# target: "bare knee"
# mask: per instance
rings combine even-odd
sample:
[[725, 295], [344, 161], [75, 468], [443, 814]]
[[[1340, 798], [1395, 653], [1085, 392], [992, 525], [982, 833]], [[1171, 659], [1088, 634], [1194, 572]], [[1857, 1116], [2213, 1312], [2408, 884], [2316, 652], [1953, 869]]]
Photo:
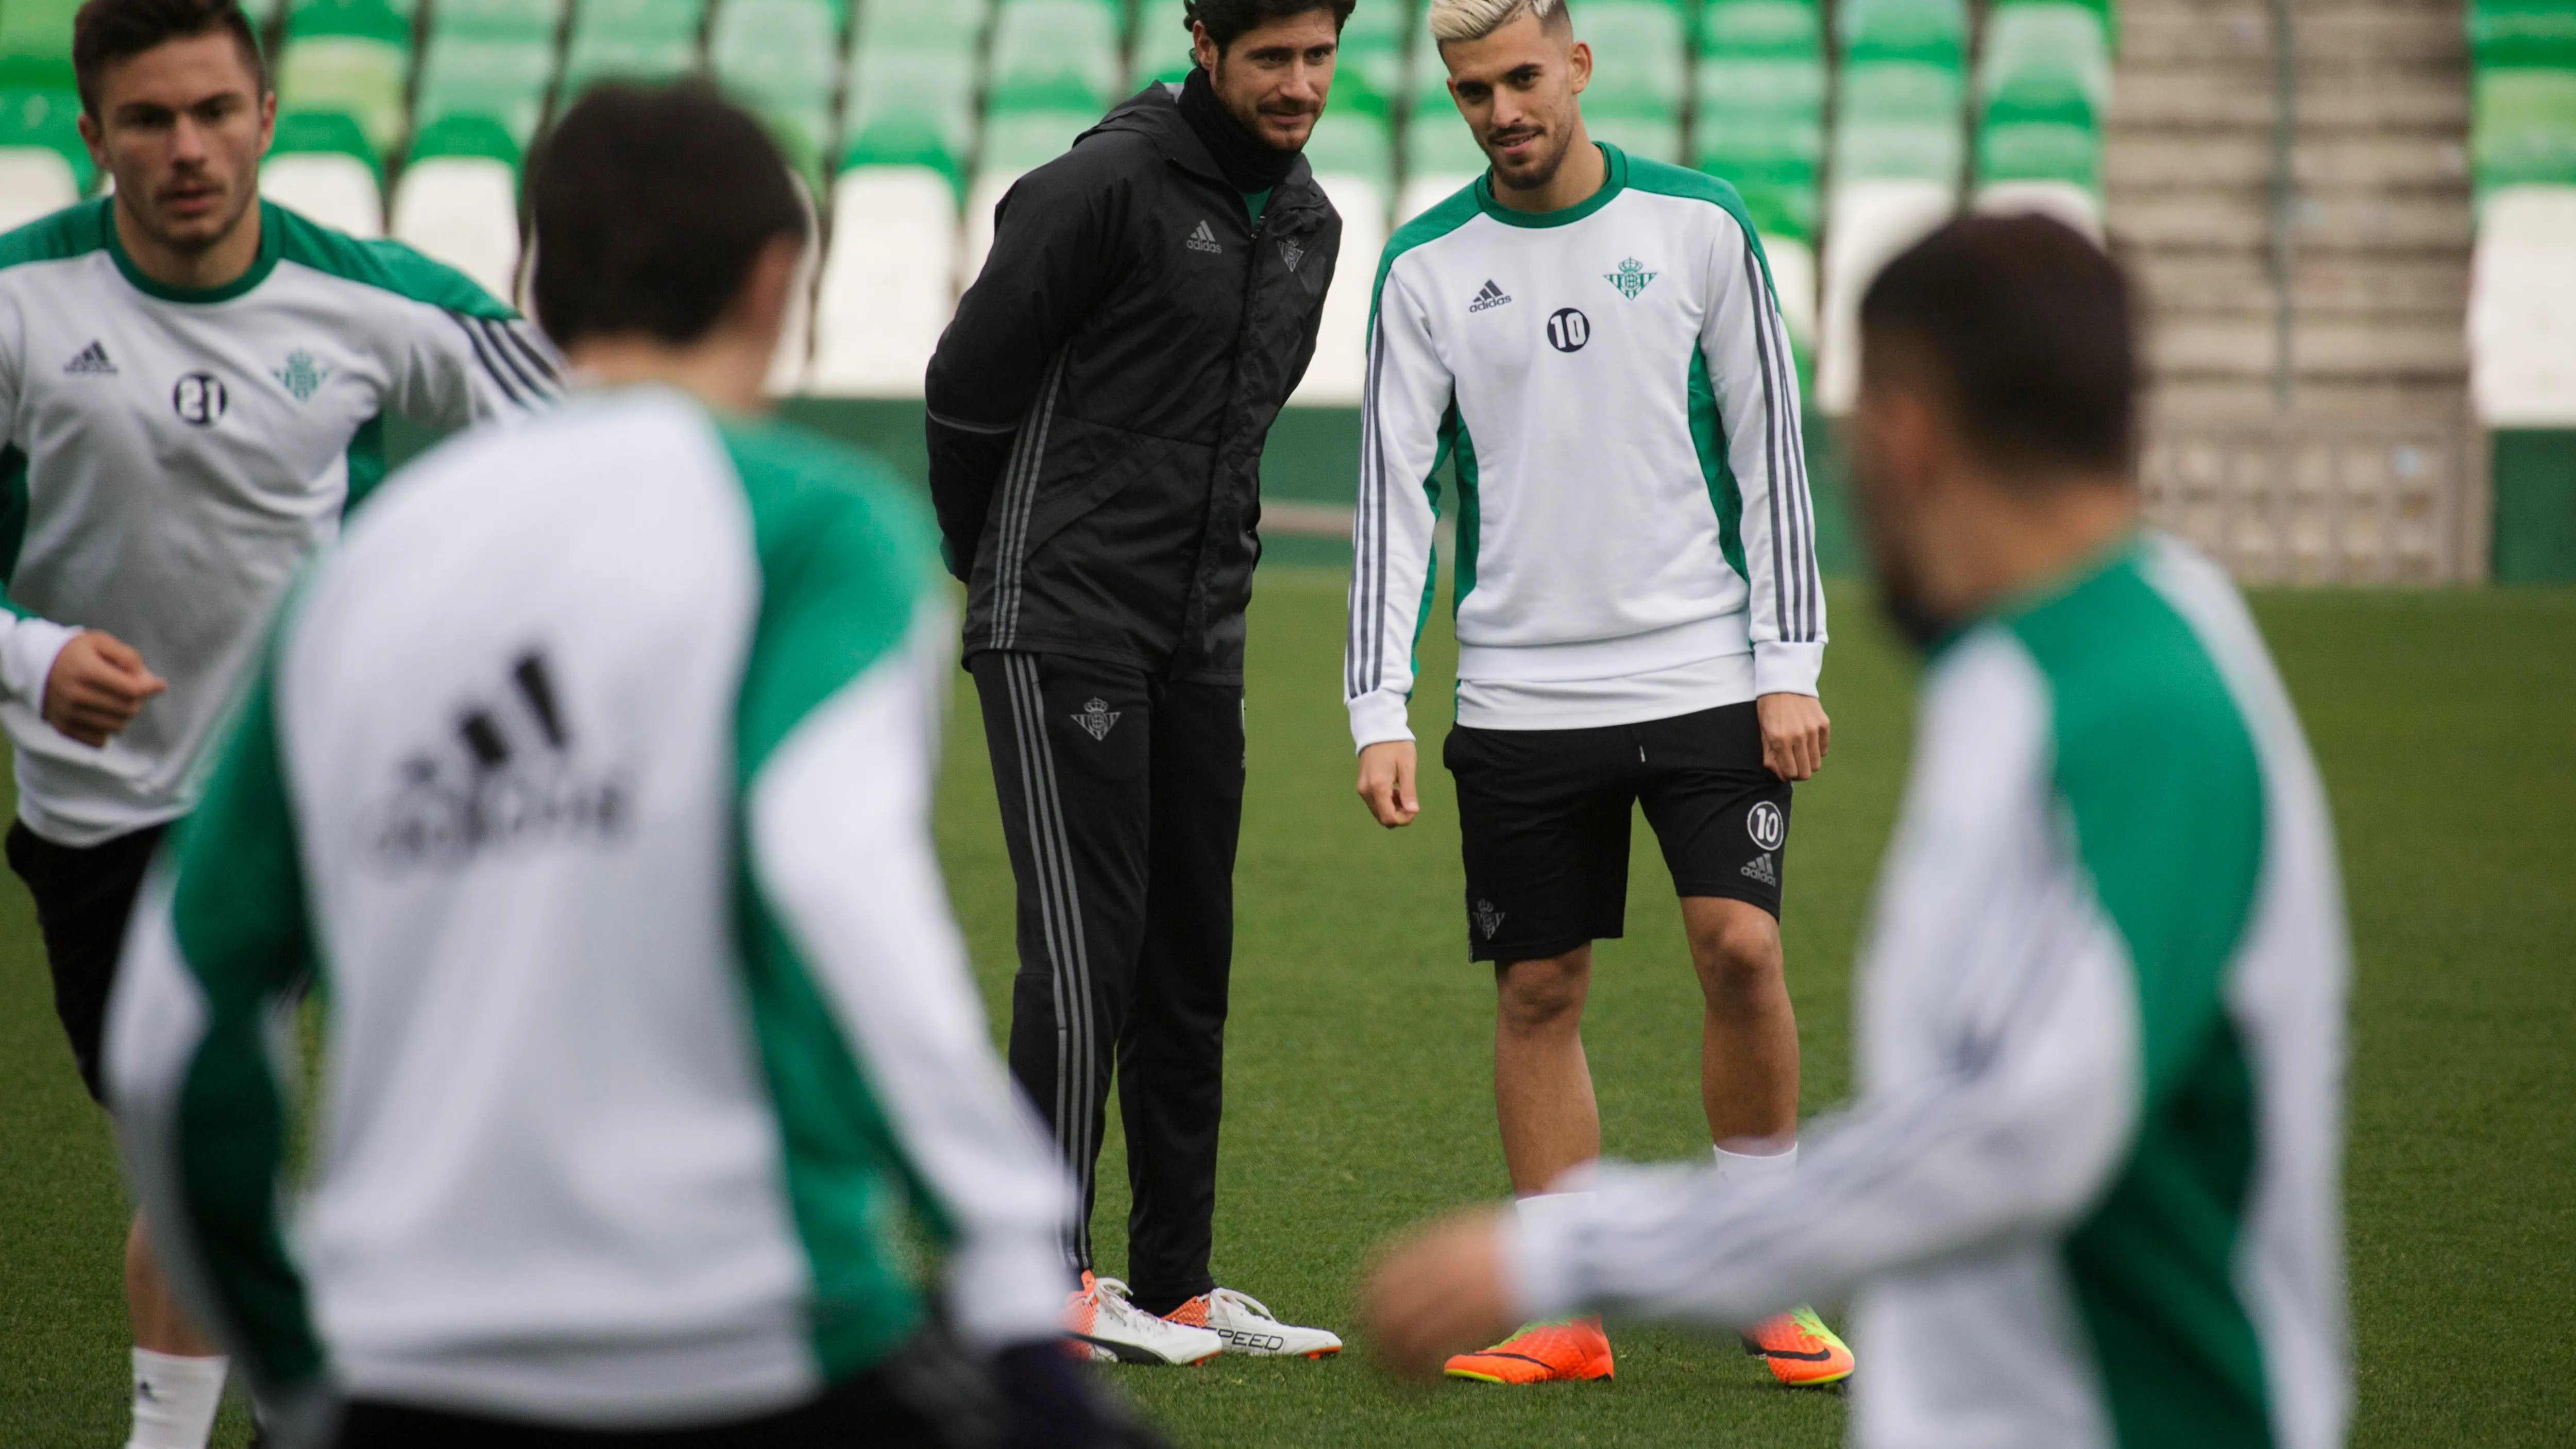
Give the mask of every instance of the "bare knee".
[[1693, 903], [1701, 908], [1686, 911], [1690, 949], [1703, 990], [1712, 1007], [1748, 1002], [1782, 989], [1783, 955], [1777, 921], [1760, 908], [1742, 902], [1717, 900]]
[[1590, 954], [1588, 948], [1559, 957], [1497, 966], [1498, 1018], [1503, 1029], [1517, 1034], [1539, 1034], [1570, 1029], [1577, 1024], [1588, 989]]

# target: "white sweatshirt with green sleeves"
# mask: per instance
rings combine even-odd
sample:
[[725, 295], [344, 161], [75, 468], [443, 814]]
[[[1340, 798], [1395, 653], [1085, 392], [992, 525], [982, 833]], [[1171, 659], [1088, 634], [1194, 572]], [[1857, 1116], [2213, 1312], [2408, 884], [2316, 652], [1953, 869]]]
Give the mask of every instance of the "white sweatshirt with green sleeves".
[[1554, 1218], [1517, 1226], [1508, 1258], [1523, 1308], [1535, 1317], [1591, 1309], [1734, 1326], [1798, 1302], [1854, 1293], [1855, 1442], [1873, 1449], [2326, 1449], [2342, 1443], [2350, 1397], [2338, 1188], [2348, 949], [2334, 843], [2320, 783], [2290, 704], [2251, 619], [2222, 573], [2179, 543], [2154, 535], [1971, 628], [1940, 651], [1923, 682], [1916, 763], [1859, 972], [1862, 1083], [1854, 1108], [1808, 1134], [1798, 1173], [1777, 1183], [1729, 1189], [1710, 1173], [1607, 1169]]
[[[110, 199], [80, 204], [0, 237], [0, 628], [0, 719], [15, 749], [20, 818], [43, 838], [79, 847], [174, 818], [190, 806], [201, 751], [290, 574], [384, 475], [384, 417], [388, 414], [446, 431], [542, 407], [560, 390], [549, 348], [514, 313], [459, 274], [393, 242], [360, 242], [264, 202], [259, 256], [247, 274], [223, 288], [191, 292], [160, 286], [134, 267], [115, 237]], [[171, 687], [102, 750], [58, 734], [40, 717], [45, 682], [62, 644], [79, 628], [99, 628], [129, 643]]]
[[[547, 419], [450, 443], [388, 486], [294, 599], [207, 790], [138, 914], [106, 1039], [112, 1101], [165, 1255], [275, 1403], [339, 1393], [600, 1429], [750, 1416], [783, 1408], [884, 1356], [922, 1321], [904, 1224], [909, 1210], [944, 1244], [948, 1315], [970, 1344], [1051, 1338], [1069, 1285], [1057, 1241], [1070, 1201], [1062, 1170], [992, 1050], [929, 838], [932, 765], [952, 637], [927, 520], [903, 488], [836, 447], [781, 428], [723, 427], [676, 393], [642, 391], [578, 399]], [[308, 1186], [290, 1222], [280, 1200], [281, 1108], [267, 1026], [310, 971], [328, 1040]]]
[[1826, 640], [1794, 368], [1759, 244], [1732, 189], [1717, 179], [1601, 146], [1609, 173], [1595, 196], [1561, 212], [1525, 213], [1500, 205], [1484, 177], [1396, 232], [1381, 262], [1371, 325], [1344, 692], [1357, 745], [1409, 738], [1412, 649], [1433, 600], [1439, 467], [1454, 463], [1459, 724], [1504, 730], [1577, 728], [1663, 719], [1780, 692], [1815, 694]]

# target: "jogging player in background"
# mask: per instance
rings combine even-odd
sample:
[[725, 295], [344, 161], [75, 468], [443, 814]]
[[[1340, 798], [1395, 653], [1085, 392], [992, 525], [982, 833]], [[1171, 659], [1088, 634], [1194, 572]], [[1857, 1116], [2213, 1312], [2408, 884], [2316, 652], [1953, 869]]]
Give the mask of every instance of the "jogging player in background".
[[[535, 407], [557, 390], [547, 351], [509, 310], [459, 275], [393, 243], [360, 243], [259, 200], [256, 181], [276, 105], [249, 23], [231, 0], [93, 0], [79, 10], [71, 42], [83, 106], [79, 129], [114, 191], [0, 237], [0, 428], [13, 509], [5, 540], [7, 616], [0, 618], [0, 719], [14, 748], [18, 806], [6, 856], [33, 893], [60, 1017], [85, 1084], [97, 1097], [100, 1023], [137, 884], [166, 825], [189, 809], [203, 745], [288, 576], [380, 479], [387, 414], [446, 430]], [[140, 1226], [129, 1237], [125, 1275], [135, 1346], [133, 1444], [145, 1449], [200, 1449], [216, 1409], [225, 1363], [174, 1307]]]
[[[1018, 896], [1018, 957], [1008, 1059], [1082, 1188], [1065, 1253], [1083, 1281], [1067, 1327], [1104, 1354], [1145, 1363], [1187, 1363], [1230, 1352], [1314, 1357], [1339, 1351], [1332, 1333], [1281, 1323], [1259, 1301], [1216, 1285], [1211, 1260], [1236, 857], [1244, 782], [1244, 616], [1258, 554], [1259, 464], [1270, 425], [1312, 358], [1341, 225], [1300, 152], [1327, 100], [1347, 0], [1190, 0], [1197, 65], [1184, 84], [1149, 86], [1003, 198], [990, 257], [939, 345], [927, 377], [930, 483], [952, 570], [970, 586], [964, 650], [978, 688]], [[1096, 1277], [1088, 1219], [1112, 1068], [1118, 1084], [1132, 1186], [1127, 1281]]]
[[2129, 289], [2109, 258], [2057, 221], [2020, 217], [1957, 220], [1889, 265], [1862, 302], [1863, 380], [1855, 422], [1856, 475], [1884, 596], [1899, 626], [1926, 650], [1913, 772], [1858, 974], [1859, 1097], [1849, 1115], [1817, 1131], [1795, 1183], [1735, 1183], [1714, 1172], [1602, 1171], [1580, 1205], [1549, 1221], [1477, 1214], [1399, 1249], [1374, 1282], [1371, 1313], [1394, 1366], [1427, 1374], [1447, 1349], [1523, 1316], [1600, 1310], [1721, 1327], [1801, 1298], [1857, 1291], [1854, 1442], [1872, 1449], [1968, 1444], [2007, 1449], [2236, 1445], [2329, 1449], [2342, 1443], [2351, 1393], [2338, 1206], [2347, 947], [2335, 849], [2320, 784], [2291, 705], [2244, 604], [2218, 568], [2177, 541], [2141, 528], [2133, 471], [2137, 366]]
[[[123, 1139], [174, 1271], [247, 1366], [279, 1443], [506, 1445], [1095, 1445], [1111, 1432], [1058, 1339], [1069, 1184], [990, 1046], [932, 851], [927, 810], [950, 636], [928, 518], [873, 464], [756, 416], [809, 226], [782, 159], [754, 121], [701, 86], [594, 89], [563, 118], [531, 164], [536, 310], [585, 388], [551, 419], [451, 444], [396, 481], [289, 602], [200, 806], [146, 891], [109, 1033], [110, 1073]], [[285, 1129], [268, 1024], [309, 975], [328, 1048], [307, 1195], [288, 1223], [277, 1190]], [[916, 1290], [907, 1202], [946, 1249], [931, 1301]]]
[[[1822, 764], [1830, 726], [1816, 694], [1826, 639], [1792, 361], [1758, 242], [1731, 187], [1588, 140], [1578, 103], [1592, 60], [1561, 0], [1431, 0], [1429, 21], [1459, 109], [1492, 163], [1488, 175], [1397, 231], [1381, 263], [1372, 334], [1345, 686], [1363, 801], [1382, 826], [1403, 827], [1418, 815], [1410, 653], [1431, 600], [1437, 471], [1456, 476], [1457, 719], [1443, 753], [1457, 784], [1470, 957], [1495, 964], [1495, 1100], [1511, 1187], [1530, 1217], [1581, 1207], [1564, 1178], [1600, 1155], [1601, 1130], [1580, 1028], [1596, 940], [1622, 935], [1633, 810], [1642, 805], [1670, 868], [1704, 1002], [1701, 1091], [1718, 1171], [1746, 1182], [1786, 1178], [1795, 1164], [1800, 1052], [1778, 930], [1793, 788]], [[1610, 1378], [1615, 1362], [1597, 1318], [1529, 1323], [1502, 1343], [1450, 1361], [1453, 1376], [1506, 1384]], [[1744, 1344], [1791, 1386], [1829, 1385], [1851, 1374], [1850, 1353], [1815, 1313], [1802, 1308], [1746, 1326]]]

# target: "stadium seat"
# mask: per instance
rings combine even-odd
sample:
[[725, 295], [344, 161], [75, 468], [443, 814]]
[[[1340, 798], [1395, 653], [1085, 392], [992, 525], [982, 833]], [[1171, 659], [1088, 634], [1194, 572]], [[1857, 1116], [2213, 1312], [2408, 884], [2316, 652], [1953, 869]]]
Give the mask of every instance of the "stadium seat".
[[373, 145], [355, 118], [338, 111], [280, 112], [275, 141], [261, 169], [260, 187], [264, 196], [325, 225], [362, 238], [380, 237], [384, 230], [381, 173]]
[[1760, 236], [1777, 302], [1803, 377], [1808, 372], [1815, 354], [1818, 326], [1818, 292], [1817, 263], [1811, 242], [1801, 238], [1767, 233]]
[[841, 15], [830, 0], [729, 0], [717, 13], [709, 44], [710, 68], [720, 84], [765, 120], [809, 188], [818, 177], [832, 125], [832, 98], [838, 82]]
[[2472, 402], [2480, 419], [2492, 427], [2576, 428], [2576, 186], [2519, 186], [2490, 195], [2482, 211], [2473, 260], [2468, 319]]
[[1582, 101], [1587, 123], [1596, 117], [1648, 118], [1676, 124], [1688, 101], [1688, 56], [1682, 10], [1664, 0], [1587, 0], [1579, 9], [1578, 32], [1592, 50], [1595, 69]]
[[518, 174], [511, 162], [482, 154], [423, 155], [415, 153], [394, 187], [391, 235], [465, 274], [496, 298], [512, 298], [521, 250], [517, 203]]
[[1475, 180], [1490, 164], [1464, 120], [1453, 109], [1427, 112], [1418, 106], [1405, 135], [1405, 180], [1398, 199], [1395, 221], [1400, 225], [1432, 207]]
[[943, 0], [939, 3], [906, 3], [902, 0], [871, 0], [861, 5], [850, 42], [853, 61], [872, 53], [973, 54], [979, 49], [991, 17], [991, 0]]
[[560, 94], [566, 103], [596, 82], [607, 79], [662, 80], [688, 74], [699, 66], [698, 39], [705, 22], [705, 0], [580, 0], [567, 47]]
[[973, 143], [975, 124], [971, 106], [975, 61], [971, 54], [912, 54], [869, 51], [862, 59], [852, 79], [840, 168], [867, 165], [919, 165], [938, 170], [962, 188], [965, 162]]
[[1677, 114], [1663, 117], [1613, 113], [1596, 116], [1586, 115], [1587, 131], [1593, 140], [1614, 145], [1631, 156], [1674, 164], [1683, 163], [1685, 150], [1682, 126]]
[[1357, 100], [1351, 91], [1362, 91], [1379, 110], [1388, 108], [1405, 93], [1410, 39], [1415, 27], [1415, 6], [1408, 0], [1371, 0], [1356, 7], [1341, 33], [1332, 104], [1337, 108]]
[[1392, 140], [1382, 118], [1365, 109], [1346, 110], [1337, 104], [1318, 124], [1305, 152], [1317, 181], [1342, 217], [1344, 228], [1340, 262], [1324, 309], [1315, 357], [1291, 402], [1303, 405], [1355, 406], [1361, 399], [1365, 377], [1366, 332], [1376, 260], [1387, 239], [1394, 169]]
[[1693, 160], [1700, 169], [1734, 183], [1757, 227], [1766, 237], [1812, 239], [1818, 227], [1818, 177], [1824, 153], [1823, 107], [1826, 83], [1821, 22], [1814, 8], [1800, 0], [1720, 0], [1701, 13], [1699, 61], [1694, 78], [1697, 103]]
[[0, 90], [0, 233], [78, 202], [90, 185], [90, 151], [80, 143], [80, 98], [69, 90]]
[[482, 117], [497, 123], [523, 148], [533, 136], [554, 78], [555, 58], [551, 41], [533, 42], [524, 38], [453, 30], [434, 31], [423, 56], [417, 80], [413, 121], [416, 131], [426, 130], [453, 116]]
[[822, 258], [822, 228], [812, 192], [803, 175], [791, 163], [789, 177], [806, 221], [806, 240], [789, 295], [789, 304], [764, 390], [773, 397], [795, 394], [805, 386], [813, 350], [815, 289]]
[[1836, 10], [1837, 34], [1846, 64], [1889, 61], [1910, 61], [1957, 70], [1963, 65], [1967, 34], [1967, 13], [1964, 0], [1843, 0]]
[[69, 91], [76, 88], [71, 53], [72, 22], [81, 0], [7, 0], [0, 4], [0, 86], [16, 90]]
[[[1186, 0], [1140, 0], [1131, 32], [1129, 74], [1131, 85], [1138, 90], [1151, 81], [1182, 81], [1194, 65], [1192, 37], [1186, 18]], [[1340, 82], [1337, 74], [1335, 104], [1341, 103]], [[1346, 28], [1343, 43], [1348, 56], [1349, 34]]]
[[815, 345], [808, 387], [826, 395], [919, 398], [928, 361], [954, 310], [958, 281], [960, 215], [953, 174], [925, 166], [862, 164], [841, 173], [832, 193], [832, 244], [823, 266], [816, 304]]
[[1946, 220], [1956, 208], [1954, 184], [1929, 180], [1877, 179], [1840, 183], [1835, 186], [1821, 282], [1822, 313], [1817, 344], [1817, 406], [1831, 415], [1848, 412], [1856, 397], [1858, 382], [1858, 309], [1861, 296], [1886, 262]]
[[2481, 194], [2512, 186], [2576, 184], [2576, 69], [2517, 67], [2479, 68], [2472, 77], [2473, 178]]
[[2085, 5], [2043, 2], [2003, 4], [1991, 12], [1978, 77], [1980, 112], [1975, 148], [1976, 208], [1987, 211], [2035, 210], [2062, 218], [2099, 238], [2102, 229], [2100, 128], [2108, 107], [2112, 65], [2100, 15]]
[[2473, 0], [2467, 9], [2466, 28], [2474, 63], [2479, 68], [2526, 67], [2576, 69], [2576, 7], [2563, 0]]
[[567, 0], [436, 0], [429, 10], [430, 37], [450, 36], [541, 41], [550, 50], [559, 32]]
[[1069, 151], [1074, 139], [1099, 121], [1098, 113], [1086, 110], [1066, 111], [1018, 111], [989, 115], [985, 123], [980, 161], [966, 200], [966, 239], [961, 276], [968, 284], [979, 273], [993, 238], [994, 209], [1021, 175]]
[[987, 106], [990, 111], [1089, 112], [1096, 118], [1114, 102], [1124, 75], [1117, 13], [1103, 0], [1007, 0], [996, 13], [990, 51]]
[[398, 149], [408, 128], [406, 97], [411, 61], [411, 21], [387, 0], [305, 0], [288, 13], [278, 64], [277, 87], [280, 111], [337, 112], [356, 121], [376, 162]]

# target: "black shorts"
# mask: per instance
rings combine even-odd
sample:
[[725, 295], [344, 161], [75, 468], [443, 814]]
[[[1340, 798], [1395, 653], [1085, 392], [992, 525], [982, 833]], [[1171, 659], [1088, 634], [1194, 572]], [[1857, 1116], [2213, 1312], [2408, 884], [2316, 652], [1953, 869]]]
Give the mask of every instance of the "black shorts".
[[31, 891], [51, 973], [56, 1008], [85, 1086], [94, 1100], [104, 1101], [100, 1055], [103, 1023], [131, 913], [146, 871], [167, 827], [154, 825], [87, 848], [60, 845], [38, 836], [22, 822], [13, 822], [6, 839], [6, 860]]
[[1555, 957], [1589, 942], [1623, 935], [1633, 805], [1641, 805], [1661, 844], [1678, 896], [1740, 899], [1778, 916], [1793, 787], [1765, 767], [1755, 704], [1748, 702], [1654, 722], [1576, 730], [1522, 731], [1455, 727], [1446, 740], [1443, 757], [1457, 784], [1471, 959], [1506, 963]]

